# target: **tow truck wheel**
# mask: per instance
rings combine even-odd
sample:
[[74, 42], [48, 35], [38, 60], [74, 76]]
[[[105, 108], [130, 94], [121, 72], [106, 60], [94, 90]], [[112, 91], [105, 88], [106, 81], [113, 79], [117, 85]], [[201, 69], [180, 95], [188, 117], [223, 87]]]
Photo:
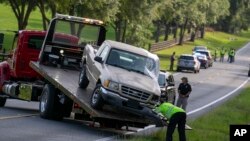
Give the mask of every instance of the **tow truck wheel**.
[[49, 84], [46, 84], [42, 92], [41, 98], [39, 106], [40, 115], [42, 118], [49, 119], [61, 120], [63, 117], [63, 112], [61, 108], [62, 106], [60, 104], [59, 99], [56, 94], [56, 90], [54, 86]]
[[101, 95], [101, 85], [97, 85], [94, 90], [91, 97], [91, 106], [96, 109], [101, 109], [103, 107], [104, 103], [104, 101]]
[[89, 83], [89, 81], [86, 75], [86, 67], [84, 64], [83, 66], [79, 76], [79, 82], [78, 80], [79, 87], [84, 89], [87, 88], [87, 87]]
[[3, 107], [5, 105], [6, 101], [7, 98], [5, 97], [0, 97], [0, 107]]

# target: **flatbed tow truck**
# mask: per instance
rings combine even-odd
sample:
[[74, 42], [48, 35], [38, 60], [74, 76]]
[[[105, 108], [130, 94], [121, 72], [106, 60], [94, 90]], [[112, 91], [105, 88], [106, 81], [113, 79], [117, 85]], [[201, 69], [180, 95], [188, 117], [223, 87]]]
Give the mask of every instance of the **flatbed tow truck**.
[[[113, 128], [120, 129], [124, 126], [137, 127], [141, 128], [150, 124], [154, 124], [159, 121], [158, 116], [156, 116], [148, 110], [149, 115], [140, 115], [130, 114], [129, 112], [123, 111], [118, 108], [105, 105], [102, 110], [97, 110], [91, 107], [90, 102], [93, 87], [95, 87], [95, 84], [89, 84], [88, 89], [81, 89], [78, 84], [79, 75], [82, 65], [81, 58], [86, 44], [90, 44], [97, 47], [100, 46], [105, 39], [106, 30], [102, 21], [77, 17], [58, 14], [56, 18], [52, 19], [50, 25], [49, 29], [43, 43], [42, 49], [41, 49], [38, 61], [31, 61], [30, 66], [34, 71], [41, 75], [42, 79], [45, 83], [43, 89], [40, 99], [40, 114], [42, 118], [59, 120], [72, 112], [83, 119], [94, 123], [98, 122], [101, 127]], [[63, 40], [57, 40], [56, 37], [59, 34], [67, 34], [73, 38], [76, 37], [76, 43]]]

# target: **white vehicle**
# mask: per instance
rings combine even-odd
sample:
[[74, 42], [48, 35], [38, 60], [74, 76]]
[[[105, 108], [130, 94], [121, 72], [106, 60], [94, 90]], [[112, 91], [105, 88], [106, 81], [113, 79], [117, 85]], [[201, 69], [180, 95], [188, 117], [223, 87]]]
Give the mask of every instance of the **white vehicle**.
[[210, 51], [208, 50], [196, 50], [195, 53], [198, 53], [203, 54], [207, 56], [208, 64], [209, 67], [212, 67], [213, 63], [213, 59]]
[[195, 55], [200, 62], [200, 66], [206, 69], [207, 68], [209, 67], [209, 63], [206, 55], [198, 53], [193, 54]]
[[161, 99], [160, 97], [161, 102], [169, 102], [173, 104], [175, 103], [176, 93], [175, 83], [173, 75], [171, 73], [163, 71], [160, 71], [159, 78], [158, 76], [158, 81], [161, 91]]
[[179, 60], [177, 66], [177, 71], [187, 70], [189, 71], [193, 71], [194, 73], [198, 73], [200, 70], [200, 63], [196, 56], [195, 55], [183, 54], [179, 57]]

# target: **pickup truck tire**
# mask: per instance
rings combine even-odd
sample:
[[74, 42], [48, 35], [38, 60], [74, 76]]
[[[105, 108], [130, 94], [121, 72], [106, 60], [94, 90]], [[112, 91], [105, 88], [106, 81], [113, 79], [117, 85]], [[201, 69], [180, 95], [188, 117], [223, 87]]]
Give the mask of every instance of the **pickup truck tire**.
[[6, 99], [8, 98], [4, 97], [0, 97], [0, 107], [4, 107], [5, 103], [6, 103]]
[[39, 106], [40, 116], [43, 118], [48, 119], [61, 120], [63, 118], [63, 114], [62, 105], [60, 104], [58, 96], [56, 94], [56, 90], [54, 86], [49, 84], [46, 84], [42, 92], [41, 98]]
[[100, 90], [101, 86], [100, 84], [97, 84], [92, 94], [91, 98], [91, 102], [90, 102], [92, 107], [95, 109], [102, 109], [103, 105], [104, 105], [104, 101], [101, 95], [101, 88]]
[[86, 75], [86, 67], [87, 66], [83, 65], [82, 70], [80, 72], [78, 84], [79, 84], [79, 87], [84, 89], [87, 88], [87, 87], [89, 83], [89, 81]]

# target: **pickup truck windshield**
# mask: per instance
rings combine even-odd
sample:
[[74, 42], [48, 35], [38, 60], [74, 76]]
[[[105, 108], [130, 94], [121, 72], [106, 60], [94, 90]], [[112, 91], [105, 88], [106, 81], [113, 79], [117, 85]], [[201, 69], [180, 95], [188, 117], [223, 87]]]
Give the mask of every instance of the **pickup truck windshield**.
[[106, 64], [125, 69], [129, 71], [133, 71], [141, 74], [146, 75], [153, 78], [157, 78], [157, 66], [158, 66], [155, 60], [152, 58], [147, 57], [137, 54], [126, 51], [116, 49], [112, 49], [109, 54]]

